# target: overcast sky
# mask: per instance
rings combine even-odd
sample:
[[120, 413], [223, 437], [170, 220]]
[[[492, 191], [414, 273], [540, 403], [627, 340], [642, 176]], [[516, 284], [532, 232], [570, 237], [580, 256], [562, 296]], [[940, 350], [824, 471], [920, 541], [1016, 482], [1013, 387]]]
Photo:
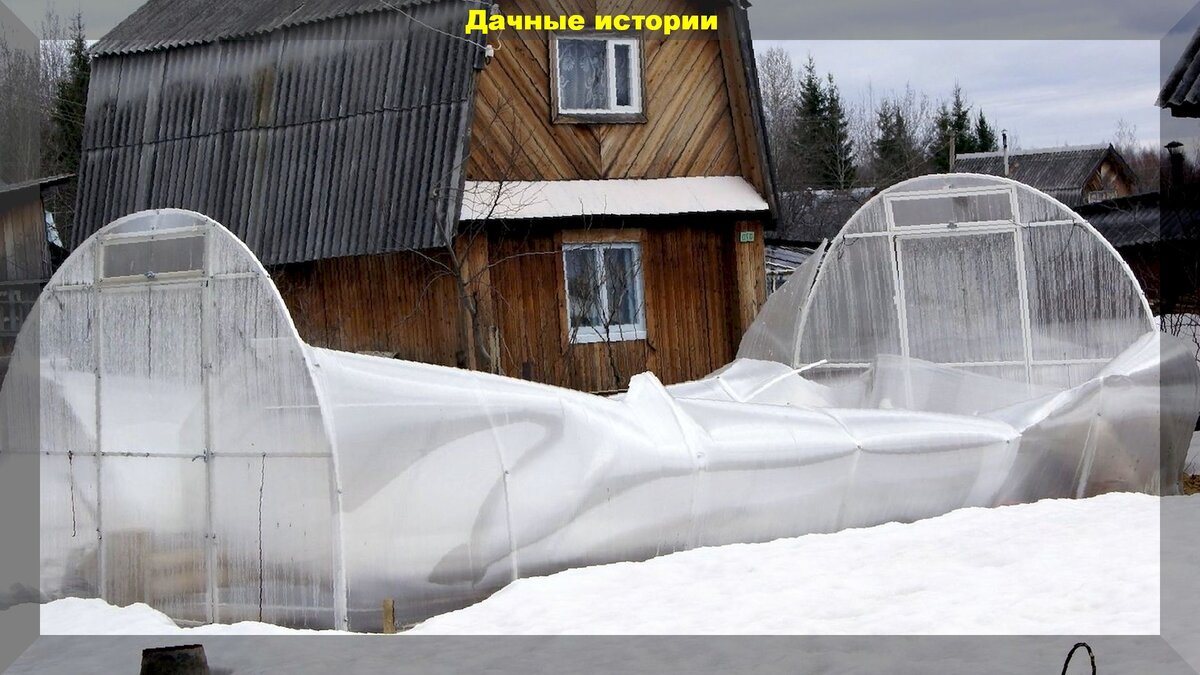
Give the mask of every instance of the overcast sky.
[[815, 41], [755, 42], [757, 52], [776, 45], [787, 49], [798, 67], [812, 54], [819, 73], [832, 72], [846, 102], [863, 102], [872, 92], [876, 101], [909, 85], [935, 98], [948, 97], [957, 81], [976, 111], [981, 108], [997, 128], [1005, 128], [1025, 148], [1071, 144], [1093, 144], [1111, 141], [1120, 118], [1134, 124], [1140, 141], [1157, 144], [1159, 138], [1157, 98], [1159, 86], [1159, 42], [1153, 41]]
[[[757, 50], [776, 44], [788, 48], [798, 66], [812, 53], [821, 72], [832, 72], [848, 101], [860, 101], [871, 88], [877, 98], [910, 85], [935, 97], [947, 96], [956, 81], [962, 84], [971, 102], [1000, 127], [1009, 129], [1023, 147], [1106, 142], [1112, 138], [1119, 118], [1134, 124], [1141, 141], [1159, 143], [1159, 112], [1154, 105], [1160, 80], [1160, 37], [1192, 7], [1196, 0], [1053, 0], [1014, 0], [1009, 4], [984, 0], [911, 0], [905, 3], [852, 0], [806, 4], [785, 0], [758, 0], [750, 14], [758, 37], [805, 36], [868, 37], [875, 34], [906, 37], [1068, 36], [1135, 37], [1140, 39], [1007, 41], [888, 40], [756, 41]], [[37, 33], [48, 5], [64, 17], [81, 10], [90, 38], [98, 38], [140, 5], [144, 0], [2, 0]], [[1166, 121], [1165, 135], [1173, 138], [1200, 135], [1200, 123]], [[1200, 5], [1178, 27], [1176, 54], [1200, 20]]]

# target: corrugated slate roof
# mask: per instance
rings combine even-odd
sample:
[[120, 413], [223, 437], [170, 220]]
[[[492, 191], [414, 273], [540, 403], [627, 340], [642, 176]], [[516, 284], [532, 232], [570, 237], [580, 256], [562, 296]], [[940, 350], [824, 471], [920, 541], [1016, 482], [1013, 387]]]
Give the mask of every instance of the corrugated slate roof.
[[[364, 13], [279, 29], [265, 35], [166, 49], [100, 56], [93, 63], [80, 172], [74, 244], [116, 218], [146, 208], [178, 207], [200, 211], [222, 223], [244, 240], [267, 265], [440, 246], [458, 220], [478, 47], [460, 38], [470, 4], [457, 0], [443, 0], [411, 6], [412, 18], [395, 11]], [[169, 13], [161, 0], [152, 0], [135, 25], [150, 25], [172, 14], [200, 15], [233, 6], [222, 0], [197, 13], [193, 3], [176, 3], [184, 9]], [[315, 2], [302, 7], [306, 18], [326, 14], [331, 2]], [[248, 25], [295, 24], [296, 13], [289, 19], [250, 21]], [[364, 4], [340, 3], [344, 14]], [[113, 32], [129, 37], [130, 27]]]
[[813, 254], [813, 249], [805, 247], [778, 245], [766, 245], [765, 250], [765, 263], [768, 273], [783, 273], [792, 272]]
[[[1132, 173], [1120, 156], [1111, 145], [1096, 145], [1014, 151], [1009, 152], [1009, 177], [1047, 193], [1070, 206], [1076, 206], [1084, 202], [1083, 188], [1105, 159], [1112, 156], [1127, 178], [1132, 178]], [[955, 159], [954, 172], [975, 173], [1005, 176], [1003, 152], [961, 154]]]
[[91, 52], [98, 56], [146, 51], [209, 43], [217, 40], [265, 34], [282, 28], [351, 15], [429, 4], [432, 0], [148, 0], [91, 47]]
[[1158, 106], [1171, 109], [1173, 117], [1200, 117], [1200, 31], [1197, 31], [1164, 83], [1159, 95]]
[[1162, 208], [1159, 192], [1103, 201], [1079, 207], [1075, 210], [1094, 227], [1115, 247], [1119, 248], [1166, 242], [1189, 240], [1200, 240], [1200, 208], [1186, 204]]

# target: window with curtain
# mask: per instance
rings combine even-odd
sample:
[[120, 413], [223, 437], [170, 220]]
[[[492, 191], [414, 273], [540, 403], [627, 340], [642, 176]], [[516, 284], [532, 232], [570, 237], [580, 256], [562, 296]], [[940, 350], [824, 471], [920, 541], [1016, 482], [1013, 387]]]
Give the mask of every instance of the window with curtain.
[[616, 115], [641, 113], [641, 72], [638, 40], [627, 38], [592, 36], [557, 37], [555, 43], [557, 68], [555, 73], [558, 96], [558, 113], [566, 115]]
[[646, 339], [644, 308], [644, 284], [640, 245], [633, 242], [606, 243], [564, 245], [564, 265], [567, 299], [568, 328], [571, 341], [579, 343]]

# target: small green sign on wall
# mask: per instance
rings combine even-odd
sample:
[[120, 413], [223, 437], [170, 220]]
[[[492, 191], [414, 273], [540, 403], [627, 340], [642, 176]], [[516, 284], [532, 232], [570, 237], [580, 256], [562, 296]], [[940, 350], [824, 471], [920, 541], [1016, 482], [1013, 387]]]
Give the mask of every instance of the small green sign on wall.
[[739, 235], [739, 239], [740, 243], [751, 243], [755, 241], [755, 231], [741, 231]]

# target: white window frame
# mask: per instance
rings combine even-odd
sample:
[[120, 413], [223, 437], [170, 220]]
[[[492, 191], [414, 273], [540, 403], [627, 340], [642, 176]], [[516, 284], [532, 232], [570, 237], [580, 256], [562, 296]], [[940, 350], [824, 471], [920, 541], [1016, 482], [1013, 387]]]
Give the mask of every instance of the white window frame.
[[[640, 39], [602, 35], [572, 35], [556, 36], [554, 44], [554, 60], [553, 85], [555, 89], [557, 113], [561, 115], [585, 117], [595, 116], [639, 115], [643, 113], [642, 98], [642, 76]], [[608, 76], [608, 108], [578, 109], [564, 107], [563, 100], [561, 69], [561, 43], [569, 40], [581, 40], [604, 41], [606, 45], [606, 61]], [[630, 104], [623, 106], [617, 105], [615, 45], [628, 45], [630, 49]]]
[[[154, 282], [163, 283], [192, 280], [206, 275], [210, 258], [210, 245], [207, 228], [195, 226], [161, 231], [116, 233], [101, 237], [99, 241], [99, 250], [95, 258], [95, 276], [103, 286], [134, 284]], [[104, 271], [108, 248], [114, 245], [144, 243], [181, 238], [197, 238], [202, 240], [202, 262], [197, 269], [168, 272], [119, 276], [107, 276]]]
[[[610, 242], [587, 242], [563, 244], [563, 267], [567, 330], [570, 342], [577, 344], [641, 340], [647, 339], [645, 308], [644, 277], [640, 242], [626, 241]], [[601, 328], [593, 326], [573, 326], [569, 274], [567, 268], [567, 252], [583, 250], [591, 251], [596, 258], [597, 279], [601, 305], [605, 313], [611, 313], [607, 286], [605, 282], [606, 268], [603, 262], [603, 251], [614, 249], [627, 249], [632, 251], [635, 280], [633, 289], [634, 297], [635, 324], [617, 324]]]

